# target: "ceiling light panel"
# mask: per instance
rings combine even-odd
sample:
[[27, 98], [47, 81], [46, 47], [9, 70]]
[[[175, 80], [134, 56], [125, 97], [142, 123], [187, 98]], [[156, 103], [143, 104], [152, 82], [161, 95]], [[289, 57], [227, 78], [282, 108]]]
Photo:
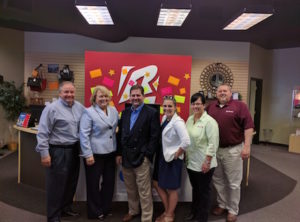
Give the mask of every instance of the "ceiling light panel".
[[76, 5], [77, 9], [79, 10], [82, 15], [90, 25], [112, 25], [114, 24], [110, 14], [107, 7], [105, 6], [92, 6]]
[[189, 13], [190, 13], [191, 9], [171, 9], [161, 8], [160, 10], [157, 26], [182, 26], [182, 25]]
[[233, 21], [224, 28], [222, 29], [225, 30], [246, 30], [260, 22], [266, 19], [272, 15], [272, 13], [252, 13], [248, 12], [250, 13], [243, 13]]

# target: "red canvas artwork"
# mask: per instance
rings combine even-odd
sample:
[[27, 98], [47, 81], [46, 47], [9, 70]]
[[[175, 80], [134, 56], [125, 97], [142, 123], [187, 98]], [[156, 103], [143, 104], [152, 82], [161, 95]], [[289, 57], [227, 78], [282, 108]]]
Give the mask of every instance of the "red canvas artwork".
[[[119, 112], [123, 111], [125, 103], [129, 103], [130, 87], [136, 84], [140, 84], [144, 87], [145, 99], [145, 104], [157, 104], [162, 105], [163, 97], [167, 95], [174, 95], [177, 102], [177, 113], [185, 120], [188, 118], [189, 112], [190, 82], [192, 57], [188, 56], [149, 54], [125, 53], [103, 52], [85, 51], [85, 107], [91, 106], [89, 100], [94, 87], [98, 85], [102, 85], [106, 87], [110, 90], [112, 99], [111, 104], [115, 106]], [[159, 111], [162, 115], [162, 106]]]

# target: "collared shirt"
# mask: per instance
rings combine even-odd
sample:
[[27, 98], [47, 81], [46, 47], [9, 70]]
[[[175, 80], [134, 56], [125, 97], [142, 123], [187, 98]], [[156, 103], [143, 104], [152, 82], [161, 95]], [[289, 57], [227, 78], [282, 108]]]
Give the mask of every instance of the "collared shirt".
[[212, 156], [210, 167], [212, 168], [217, 166], [216, 155], [219, 143], [219, 131], [217, 122], [210, 116], [205, 111], [200, 118], [194, 124], [194, 115], [190, 116], [186, 122], [186, 126], [190, 137], [191, 143], [190, 147], [186, 150], [187, 158], [187, 168], [198, 172], [202, 172], [202, 166], [205, 160], [206, 156]]
[[60, 97], [59, 99], [46, 106], [42, 113], [38, 127], [36, 151], [40, 152], [41, 156], [44, 157], [49, 155], [49, 144], [58, 145], [70, 145], [76, 143], [79, 139], [79, 125], [80, 119], [84, 109], [83, 105], [76, 101], [74, 103], [71, 107], [63, 100]]
[[130, 130], [131, 130], [135, 123], [144, 105], [144, 103], [143, 103], [135, 109], [134, 109], [133, 105], [131, 108], [132, 112], [131, 111], [130, 124]]
[[221, 107], [218, 101], [212, 102], [207, 108], [208, 114], [212, 116], [217, 122], [219, 126], [220, 140], [220, 147], [225, 147], [234, 146], [243, 142], [244, 142], [244, 131], [247, 129], [254, 128], [254, 124], [249, 111], [245, 103], [235, 100], [231, 100], [222, 107]]

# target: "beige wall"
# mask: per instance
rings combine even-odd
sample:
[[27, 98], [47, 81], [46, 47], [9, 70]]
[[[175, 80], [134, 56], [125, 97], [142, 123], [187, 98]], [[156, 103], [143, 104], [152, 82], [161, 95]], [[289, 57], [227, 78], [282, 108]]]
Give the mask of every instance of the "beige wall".
[[[250, 45], [249, 68], [249, 77], [255, 78], [264, 80], [263, 81], [262, 102], [261, 112], [260, 133], [260, 141], [265, 141], [264, 130], [267, 129], [272, 129], [267, 120], [270, 113], [271, 112], [269, 103], [270, 87], [269, 81], [272, 76], [272, 50], [267, 50], [256, 45], [252, 44]], [[255, 109], [252, 107], [250, 107], [250, 111], [251, 110]], [[249, 98], [248, 102], [251, 99]], [[269, 142], [273, 142], [272, 140]], [[250, 80], [249, 83], [250, 85]]]
[[[69, 34], [39, 33], [25, 32], [25, 79], [29, 70], [31, 70], [40, 63], [46, 64], [50, 63], [65, 64], [69, 64], [75, 75], [75, 83], [79, 89], [77, 95], [77, 99], [82, 102], [84, 98], [84, 50], [105, 51], [167, 54], [190, 55], [193, 57], [192, 64], [191, 94], [200, 90], [200, 75], [204, 68], [208, 65], [215, 62], [221, 62], [227, 65], [231, 70], [234, 76], [233, 90], [241, 93], [244, 102], [247, 102], [248, 92], [248, 81], [249, 77], [248, 72], [249, 48], [249, 43], [235, 42], [211, 41], [189, 40], [167, 39], [143, 38], [136, 38], [132, 37], [122, 42], [116, 43], [109, 43], [81, 36]], [[50, 100], [57, 92], [50, 92], [46, 90], [42, 95], [46, 100]], [[56, 77], [48, 75], [52, 79]]]
[[291, 49], [283, 49], [273, 50], [272, 61], [272, 73], [271, 78], [265, 80], [269, 83], [268, 91], [268, 106], [269, 112], [267, 118], [266, 124], [273, 129], [273, 142], [283, 144], [288, 144], [289, 140], [289, 135], [296, 132], [296, 128], [300, 128], [300, 119], [293, 119], [291, 116], [292, 96], [292, 92], [293, 88], [297, 86], [300, 87], [300, 64], [299, 60], [300, 56], [300, 48], [293, 48]]
[[[70, 70], [74, 72], [74, 76], [76, 89], [76, 98], [79, 102], [84, 103], [84, 81], [85, 77], [84, 70], [84, 54], [75, 54], [51, 53], [33, 52], [25, 53], [25, 76], [24, 74], [25, 81], [31, 74], [32, 70], [40, 64], [44, 64], [41, 69], [44, 76], [47, 80], [47, 83], [51, 82], [58, 82], [58, 77], [56, 73], [48, 73], [47, 68], [48, 64], [59, 64], [59, 70], [61, 70], [65, 64], [70, 65]], [[52, 101], [52, 98], [58, 98], [58, 90], [49, 90], [48, 83], [46, 90], [40, 93], [40, 96], [46, 101]], [[29, 87], [25, 87], [25, 94], [27, 98], [35, 96], [29, 89]]]
[[109, 43], [81, 36], [69, 34], [41, 33], [25, 32], [25, 71], [32, 68], [41, 62], [63, 63], [63, 60], [67, 60], [71, 55], [78, 56], [75, 60], [79, 62], [80, 67], [84, 61], [84, 50], [107, 51], [146, 53], [172, 54], [185, 55], [191, 55], [193, 59], [192, 75], [192, 93], [199, 90], [200, 85], [199, 81], [199, 77], [204, 68], [208, 65], [214, 62], [221, 62], [226, 64], [232, 70], [235, 80], [233, 87], [235, 90], [241, 92], [243, 96], [243, 100], [247, 102], [248, 88], [247, 84], [248, 78], [249, 43], [237, 42], [212, 41], [190, 40], [167, 39], [145, 38], [138, 38], [132, 37], [122, 42], [116, 43]]
[[213, 63], [220, 62], [224, 64], [231, 69], [233, 76], [234, 81], [233, 86], [232, 88], [233, 92], [239, 92], [242, 96], [242, 100], [246, 103], [247, 103], [248, 91], [248, 81], [249, 77], [248, 68], [248, 61], [230, 61], [225, 59], [219, 60], [211, 60], [197, 59], [193, 58], [192, 63], [191, 89], [191, 95], [196, 92], [203, 89], [200, 88], [200, 76], [203, 71], [205, 67]]
[[0, 74], [3, 75], [6, 81], [15, 81], [17, 87], [23, 83], [24, 67], [24, 32], [10, 29], [2, 28], [0, 26], [0, 34], [1, 38], [0, 45]]
[[[43, 72], [48, 81], [57, 81], [57, 75], [53, 74], [47, 73], [47, 64], [59, 64], [61, 70], [64, 64], [69, 64], [75, 76], [75, 83], [77, 90], [76, 95], [76, 99], [82, 103], [84, 103], [84, 55], [78, 54], [47, 53], [35, 52], [29, 52], [25, 54], [25, 79], [27, 79], [30, 73], [30, 71], [40, 63], [44, 64], [43, 68]], [[233, 91], [240, 92], [242, 96], [243, 101], [247, 103], [248, 87], [248, 61], [235, 61], [217, 60], [213, 60], [193, 59], [192, 62], [191, 89], [191, 94], [192, 94], [200, 90], [200, 75], [205, 67], [210, 64], [216, 62], [221, 62], [228, 66], [231, 70], [234, 78]], [[51, 101], [52, 97], [57, 97], [57, 91], [53, 91], [46, 88], [47, 89], [40, 94], [47, 101]], [[26, 88], [26, 96], [30, 93], [28, 88]]]
[[29, 32], [25, 32], [25, 52], [59, 53], [68, 54], [83, 54], [86, 50], [115, 52], [138, 53], [168, 54], [183, 55], [188, 55], [198, 59], [199, 58], [209, 60], [249, 61], [249, 43], [243, 42], [214, 41], [200, 40], [169, 39], [149, 38], [131, 37], [121, 42], [112, 43], [98, 40], [82, 36], [71, 34], [45, 33]]
[[[59, 55], [63, 56], [67, 55], [72, 60], [72, 55], [76, 57], [73, 61], [78, 61], [80, 65], [78, 69], [82, 70], [83, 54], [85, 50], [133, 52], [144, 53], [156, 53], [190, 55], [193, 56], [191, 93], [199, 90], [199, 76], [204, 67], [213, 62], [222, 62], [226, 64], [231, 68], [235, 78], [234, 89], [238, 86], [237, 92], [242, 90], [243, 100], [249, 102], [249, 81], [250, 77], [263, 79], [262, 115], [261, 116], [261, 140], [264, 140], [262, 129], [273, 129], [273, 133], [271, 142], [284, 144], [288, 144], [288, 136], [292, 132], [300, 125], [297, 121], [292, 121], [289, 114], [291, 105], [291, 91], [294, 86], [300, 85], [299, 81], [300, 75], [298, 70], [300, 70], [300, 64], [297, 60], [300, 56], [300, 49], [267, 50], [255, 45], [247, 43], [223, 42], [211, 41], [177, 40], [137, 38], [132, 38], [120, 43], [110, 43], [75, 35], [40, 33], [25, 33], [25, 47], [23, 41], [23, 32], [0, 28], [1, 37], [0, 48], [0, 73], [3, 74], [6, 80], [15, 80], [20, 84], [24, 79], [20, 75], [27, 77], [29, 71], [42, 60], [36, 58], [33, 63], [28, 64], [26, 59], [26, 65], [25, 76], [23, 71], [24, 51], [24, 46], [26, 55], [31, 55], [35, 53], [42, 55], [50, 53], [50, 58], [40, 57], [46, 63], [71, 63], [72, 61], [62, 59]], [[235, 65], [241, 67], [236, 70]]]
[[264, 135], [264, 129], [271, 129], [272, 131], [270, 142], [289, 145], [289, 135], [295, 132], [296, 128], [300, 128], [300, 119], [292, 119], [291, 116], [292, 89], [296, 86], [300, 86], [300, 65], [299, 61], [300, 55], [300, 48], [270, 50], [266, 50], [258, 46], [252, 44], [250, 45], [249, 68], [250, 77], [258, 78], [263, 80], [262, 106], [261, 115], [260, 140], [265, 140]]
[[[16, 86], [20, 86], [23, 82], [24, 70], [24, 32], [3, 28], [0, 27], [0, 34], [1, 38], [0, 45], [0, 74], [3, 75], [5, 81], [15, 81]], [[6, 143], [9, 139], [8, 124], [4, 117], [4, 112], [0, 106], [0, 139], [5, 139]]]

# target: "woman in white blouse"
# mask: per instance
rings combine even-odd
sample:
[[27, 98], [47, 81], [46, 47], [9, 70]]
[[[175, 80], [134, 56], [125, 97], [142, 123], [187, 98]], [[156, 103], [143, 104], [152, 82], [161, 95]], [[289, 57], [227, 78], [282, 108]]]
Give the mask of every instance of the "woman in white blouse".
[[[118, 112], [114, 107], [109, 106], [110, 96], [109, 90], [103, 86], [96, 86], [90, 99], [92, 106], [86, 109], [85, 110], [81, 118], [80, 125], [80, 139], [82, 155], [85, 159], [86, 180], [87, 188], [87, 196], [88, 218], [91, 219], [98, 219], [102, 220], [110, 213], [115, 181], [115, 162], [116, 140], [116, 130], [118, 122]], [[100, 179], [102, 177], [101, 190], [99, 185]]]
[[156, 219], [156, 222], [173, 222], [175, 217], [174, 213], [178, 200], [178, 193], [177, 191], [181, 184], [181, 176], [184, 153], [185, 149], [190, 145], [190, 140], [185, 124], [184, 120], [176, 114], [176, 102], [173, 96], [164, 96], [163, 107], [164, 115], [162, 119], [162, 148], [160, 152], [159, 158], [158, 171], [158, 183], [154, 182], [154, 186], [158, 192], [164, 206], [164, 213]]

